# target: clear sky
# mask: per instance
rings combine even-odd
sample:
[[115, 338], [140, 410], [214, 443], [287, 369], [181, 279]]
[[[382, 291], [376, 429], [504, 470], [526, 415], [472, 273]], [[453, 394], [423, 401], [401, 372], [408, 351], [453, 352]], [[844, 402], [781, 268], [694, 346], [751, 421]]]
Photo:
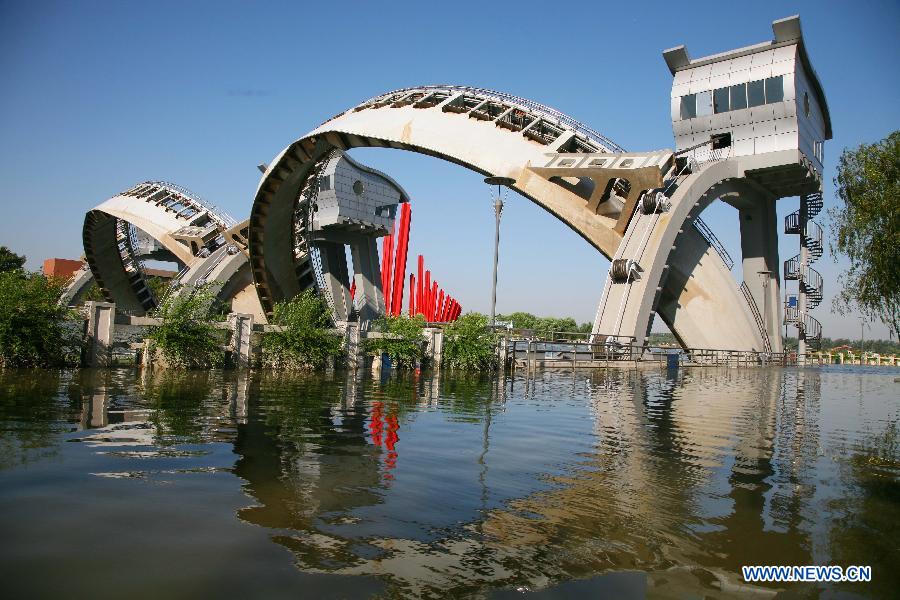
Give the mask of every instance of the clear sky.
[[[553, 106], [592, 126], [631, 151], [673, 147], [669, 110], [671, 79], [660, 52], [683, 42], [694, 58], [772, 39], [771, 21], [799, 12], [809, 53], [827, 94], [835, 138], [826, 144], [826, 208], [833, 204], [833, 173], [841, 148], [881, 139], [900, 125], [900, 80], [898, 76], [900, 8], [899, 2], [642, 2], [638, 3], [456, 2], [61, 2], [0, 0], [0, 242], [29, 257], [28, 267], [38, 268], [43, 257], [79, 257], [84, 212], [143, 179], [164, 179], [186, 186], [239, 218], [247, 216], [260, 174], [255, 167], [332, 115], [390, 89], [429, 83], [454, 83], [502, 90]], [[410, 255], [423, 253], [441, 285], [471, 310], [489, 310], [493, 223], [490, 193], [478, 175], [449, 163], [400, 151], [364, 149], [353, 156], [392, 175], [411, 193], [413, 209]], [[592, 320], [609, 263], [576, 234], [524, 198], [512, 194], [504, 211], [498, 308]], [[826, 278], [826, 300], [815, 312], [829, 336], [860, 336], [858, 317], [831, 315], [830, 300], [842, 265], [825, 256], [816, 266]], [[735, 210], [716, 202], [703, 215], [739, 263], [740, 248]], [[797, 254], [798, 236], [781, 236], [781, 259]], [[781, 216], [797, 209], [797, 198], [779, 201]], [[866, 336], [887, 337], [887, 328], [875, 324]]]

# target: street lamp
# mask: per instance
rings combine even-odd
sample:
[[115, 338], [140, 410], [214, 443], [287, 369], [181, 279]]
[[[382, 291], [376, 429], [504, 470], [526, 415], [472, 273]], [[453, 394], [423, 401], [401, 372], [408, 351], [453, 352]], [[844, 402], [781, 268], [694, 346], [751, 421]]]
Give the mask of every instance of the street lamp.
[[495, 240], [493, 270], [492, 296], [490, 322], [492, 329], [495, 325], [496, 303], [496, 291], [498, 275], [499, 247], [500, 225], [500, 220], [503, 207], [503, 203], [501, 195], [501, 186], [510, 186], [515, 183], [515, 179], [507, 177], [500, 177], [492, 176], [484, 179], [485, 183], [489, 185], [497, 185], [497, 196], [494, 203], [495, 215]]

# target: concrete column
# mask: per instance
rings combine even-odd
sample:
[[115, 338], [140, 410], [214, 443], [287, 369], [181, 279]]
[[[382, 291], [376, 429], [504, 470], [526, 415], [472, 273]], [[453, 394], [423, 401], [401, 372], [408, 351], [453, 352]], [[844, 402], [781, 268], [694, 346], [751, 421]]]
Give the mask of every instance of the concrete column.
[[332, 299], [335, 313], [335, 318], [339, 321], [346, 321], [352, 307], [352, 300], [349, 293], [350, 287], [345, 248], [342, 243], [319, 241], [315, 244], [319, 248], [326, 287], [323, 293], [330, 295]]
[[748, 287], [762, 317], [768, 334], [772, 352], [783, 352], [783, 341], [781, 335], [781, 311], [780, 292], [781, 268], [778, 249], [778, 225], [775, 199], [764, 195], [742, 194], [738, 204], [741, 236], [743, 279]]
[[358, 324], [352, 322], [347, 324], [346, 335], [346, 345], [347, 365], [349, 369], [353, 370], [362, 366], [360, 347], [360, 329]]
[[365, 301], [360, 310], [360, 318], [362, 322], [371, 321], [385, 313], [384, 299], [381, 287], [381, 277], [380, 264], [376, 237], [359, 235], [355, 239], [351, 239], [350, 243], [357, 297], [361, 294]]
[[227, 322], [232, 333], [231, 342], [232, 359], [235, 368], [242, 369], [250, 368], [252, 356], [252, 335], [254, 318], [252, 314], [230, 313], [227, 318]]
[[442, 363], [442, 357], [443, 337], [444, 333], [442, 328], [425, 328], [426, 348], [426, 356], [431, 362], [434, 369], [439, 369]]
[[115, 304], [102, 302], [89, 301], [84, 305], [87, 311], [86, 348], [84, 361], [85, 367], [98, 367], [109, 366], [111, 359], [110, 352], [112, 347], [115, 325]]

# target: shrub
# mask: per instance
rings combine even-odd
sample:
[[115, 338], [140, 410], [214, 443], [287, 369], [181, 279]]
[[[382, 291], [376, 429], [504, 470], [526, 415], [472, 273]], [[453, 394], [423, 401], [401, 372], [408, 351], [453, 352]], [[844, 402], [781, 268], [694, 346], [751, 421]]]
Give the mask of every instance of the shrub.
[[80, 338], [71, 318], [71, 314], [66, 308], [59, 305], [61, 287], [59, 283], [38, 273], [29, 273], [16, 268], [5, 272], [0, 272], [0, 366], [13, 367], [56, 367], [75, 362], [80, 344]]
[[272, 324], [283, 326], [283, 330], [270, 332], [264, 336], [262, 344], [264, 351], [264, 365], [269, 368], [295, 370], [323, 368], [331, 357], [340, 357], [343, 351], [342, 337], [332, 331], [332, 318], [330, 310], [323, 297], [311, 290], [306, 290], [289, 301], [279, 303], [275, 306]]
[[214, 326], [213, 308], [216, 304], [215, 295], [209, 286], [200, 286], [188, 293], [170, 294], [153, 314], [163, 322], [152, 328], [149, 337], [164, 358], [167, 366], [175, 368], [208, 368], [222, 365], [224, 358], [222, 347], [224, 333]]
[[387, 354], [396, 367], [414, 367], [421, 359], [424, 352], [424, 340], [423, 336], [425, 321], [421, 314], [414, 317], [399, 316], [395, 317], [382, 317], [375, 322], [374, 329], [382, 333], [386, 337], [372, 338], [365, 338], [365, 349], [368, 354], [374, 355]]
[[450, 368], [456, 368], [470, 370], [491, 370], [497, 368], [497, 357], [495, 352], [497, 336], [488, 329], [488, 318], [481, 314], [472, 312], [461, 316], [458, 320], [446, 327], [443, 350], [443, 357], [444, 365]]

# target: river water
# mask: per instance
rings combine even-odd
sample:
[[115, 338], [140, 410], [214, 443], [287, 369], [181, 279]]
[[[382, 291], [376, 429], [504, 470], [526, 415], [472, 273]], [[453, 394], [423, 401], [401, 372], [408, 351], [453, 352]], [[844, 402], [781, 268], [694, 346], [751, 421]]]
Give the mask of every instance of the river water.
[[[178, 598], [479, 597], [491, 598], [606, 597], [890, 597], [900, 585], [900, 454], [900, 369], [843, 366], [817, 369], [689, 369], [676, 372], [623, 370], [521, 373], [498, 378], [447, 375], [281, 375], [226, 372], [144, 373], [132, 370], [0, 371], [0, 579], [4, 597]], [[741, 579], [741, 565], [872, 565], [872, 583], [749, 585]]]

